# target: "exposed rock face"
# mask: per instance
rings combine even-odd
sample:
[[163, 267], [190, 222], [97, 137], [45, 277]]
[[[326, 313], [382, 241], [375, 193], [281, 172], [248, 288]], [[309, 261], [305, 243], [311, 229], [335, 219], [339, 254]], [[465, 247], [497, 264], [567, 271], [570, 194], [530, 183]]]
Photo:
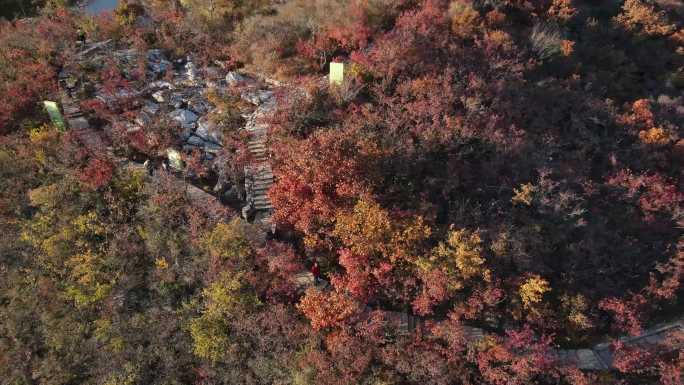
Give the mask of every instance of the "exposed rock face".
[[185, 141], [189, 144], [193, 146], [202, 147], [204, 147], [204, 143], [205, 143], [203, 139], [195, 135], [192, 135]]
[[142, 111], [140, 112], [139, 112], [135, 119], [135, 123], [139, 126], [144, 127], [148, 126], [152, 123], [152, 119], [149, 114], [143, 111]]
[[142, 111], [143, 111], [148, 114], [153, 116], [157, 114], [160, 108], [158, 104], [154, 102], [147, 100], [146, 100], [142, 109]]
[[197, 69], [194, 63], [190, 61], [188, 61], [185, 66], [185, 75], [187, 80], [192, 83], [196, 82], [197, 78]]
[[[261, 118], [274, 107], [273, 91], [258, 88], [257, 80], [234, 71], [228, 72], [218, 67], [200, 68], [188, 57], [171, 61], [161, 49], [153, 49], [141, 53], [133, 49], [110, 51], [96, 48], [88, 58], [89, 65], [104, 68], [112, 58], [130, 84], [137, 84], [137, 79], [133, 75], [141, 60], [145, 61], [147, 83], [138, 85], [139, 91], [121, 88], [112, 93], [99, 88], [98, 98], [107, 104], [133, 101], [125, 106], [134, 115], [121, 115], [128, 119], [120, 122], [128, 133], [150, 135], [157, 128], [159, 119], [167, 119], [179, 125], [181, 129], [172, 147], [168, 149], [167, 164], [179, 170], [183, 169], [182, 158], [184, 153], [200, 151], [202, 161], [218, 179], [214, 189], [215, 194], [235, 203], [247, 199], [245, 186], [235, 178], [235, 166], [228, 162], [222, 144], [225, 139], [223, 124], [211, 122], [208, 116], [213, 112], [219, 113], [206, 97], [210, 87], [221, 93], [228, 93], [229, 87], [239, 89], [242, 98], [257, 106], [256, 111], [242, 111], [248, 123], [244, 128], [252, 136], [251, 147], [262, 145], [266, 127]], [[271, 207], [264, 194], [273, 179], [270, 169], [264, 164], [266, 153], [262, 147], [250, 149], [262, 164], [255, 168], [250, 168], [250, 198], [248, 213], [264, 213], [264, 207]], [[63, 70], [59, 78], [66, 84], [68, 73]]]
[[230, 86], [234, 86], [238, 84], [239, 83], [247, 81], [248, 79], [244, 76], [234, 71], [230, 71], [226, 76], [225, 79], [228, 85]]
[[164, 92], [160, 90], [161, 91], [157, 91], [152, 94], [153, 99], [159, 103], [163, 103], [167, 100], [166, 99], [164, 95]]
[[257, 106], [264, 104], [273, 100], [273, 92], [269, 90], [253, 90], [242, 93], [241, 97], [245, 100]]
[[213, 142], [218, 144], [222, 143], [223, 135], [215, 124], [209, 121], [209, 120], [206, 116], [201, 118], [198, 122], [197, 127], [195, 134], [201, 137], [205, 140]]
[[195, 94], [192, 98], [187, 101], [188, 108], [200, 115], [203, 115], [207, 113], [209, 109], [209, 105], [208, 104], [203, 97]]
[[158, 49], [153, 49], [148, 51], [147, 56], [147, 65], [148, 69], [154, 77], [158, 78], [163, 76], [166, 72], [168, 70], [172, 68], [172, 63], [167, 60], [164, 55], [162, 51]]
[[194, 113], [188, 110], [184, 109], [177, 109], [169, 114], [169, 117], [173, 120], [177, 121], [183, 128], [193, 128], [193, 130], [195, 126], [195, 122], [198, 120], [198, 116]]
[[154, 81], [149, 84], [149, 88], [152, 89], [167, 89], [171, 90], [176, 89], [174, 85], [166, 81]]

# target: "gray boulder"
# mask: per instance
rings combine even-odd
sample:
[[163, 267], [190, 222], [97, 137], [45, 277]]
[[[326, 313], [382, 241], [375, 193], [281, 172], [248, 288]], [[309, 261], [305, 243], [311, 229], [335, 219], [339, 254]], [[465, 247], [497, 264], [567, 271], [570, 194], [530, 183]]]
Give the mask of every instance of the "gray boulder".
[[185, 96], [181, 93], [175, 93], [171, 95], [169, 99], [169, 103], [172, 107], [177, 109], [181, 109], [186, 102], [187, 100]]
[[135, 119], [135, 123], [140, 126], [143, 127], [149, 126], [152, 122], [152, 118], [146, 113], [142, 111], [140, 111], [137, 115]]
[[251, 215], [252, 215], [254, 211], [254, 207], [252, 203], [253, 202], [249, 202], [242, 208], [241, 212], [243, 219], [248, 220]]
[[152, 94], [152, 98], [159, 103], [162, 103], [166, 101], [166, 99], [162, 90], [158, 90], [160, 91], [157, 91]]
[[173, 120], [177, 122], [184, 128], [195, 128], [195, 123], [198, 119], [198, 116], [194, 113], [188, 110], [184, 109], [179, 109], [172, 111], [168, 116]]
[[160, 76], [164, 74], [170, 67], [171, 69], [171, 63], [165, 60], [162, 61], [158, 63], [148, 63], [148, 67], [150, 71], [151, 71], [153, 75]]
[[216, 124], [210, 122], [207, 117], [203, 117], [197, 121], [197, 126], [196, 135], [200, 136], [205, 140], [210, 141], [216, 143], [222, 143], [223, 136]]
[[193, 146], [202, 147], [205, 145], [205, 141], [201, 138], [197, 136], [193, 135], [187, 139], [187, 143]]
[[241, 97], [245, 100], [257, 106], [259, 106], [265, 103], [272, 103], [274, 93], [269, 90], [250, 90], [241, 94]]
[[197, 113], [202, 115], [207, 113], [209, 107], [207, 102], [201, 97], [200, 96], [196, 96], [192, 98], [187, 102], [189, 108], [193, 111]]
[[162, 80], [158, 81], [155, 81], [150, 83], [149, 87], [152, 89], [167, 89], [171, 90], [176, 88], [174, 85], [166, 81], [160, 81]]
[[161, 49], [149, 49], [147, 53], [147, 57], [148, 61], [155, 62], [159, 62], [166, 59]]
[[239, 83], [247, 81], [249, 79], [244, 76], [234, 71], [230, 71], [226, 76], [226, 82], [227, 82], [229, 86], [234, 86]]
[[190, 61], [187, 61], [189, 62], [185, 64], [185, 75], [186, 79], [190, 82], [194, 82], [196, 81], [198, 77], [197, 73], [197, 69], [194, 63]]
[[222, 146], [216, 143], [214, 143], [209, 141], [205, 141], [204, 144], [204, 148], [205, 152], [213, 154], [217, 154], [222, 148]]
[[158, 104], [154, 102], [147, 100], [146, 100], [142, 109], [144, 112], [150, 115], [156, 115], [160, 108]]

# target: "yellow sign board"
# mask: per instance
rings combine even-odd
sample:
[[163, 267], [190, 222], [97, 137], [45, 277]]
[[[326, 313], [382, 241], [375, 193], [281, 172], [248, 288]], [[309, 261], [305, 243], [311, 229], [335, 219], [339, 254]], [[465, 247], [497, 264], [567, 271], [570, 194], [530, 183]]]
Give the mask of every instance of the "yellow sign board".
[[330, 62], [330, 72], [329, 79], [331, 85], [342, 85], [344, 78], [344, 63]]
[[178, 171], [183, 170], [183, 162], [181, 154], [176, 150], [172, 148], [169, 148], [165, 151], [167, 151], [167, 155], [170, 167]]

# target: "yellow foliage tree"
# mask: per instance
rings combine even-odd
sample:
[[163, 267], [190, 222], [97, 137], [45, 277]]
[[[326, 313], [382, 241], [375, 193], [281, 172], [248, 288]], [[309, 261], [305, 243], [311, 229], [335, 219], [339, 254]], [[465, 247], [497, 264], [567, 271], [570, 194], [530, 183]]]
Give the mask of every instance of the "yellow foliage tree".
[[534, 193], [536, 192], [536, 186], [530, 183], [520, 185], [520, 189], [514, 188], [514, 195], [511, 201], [514, 204], [523, 204], [529, 206], [531, 205], [534, 197]]
[[214, 361], [218, 361], [225, 353], [230, 345], [229, 320], [237, 315], [254, 310], [260, 303], [256, 295], [246, 282], [242, 273], [234, 274], [224, 272], [207, 288], [202, 292], [205, 303], [204, 308], [200, 316], [191, 320], [189, 326], [190, 332], [193, 339], [193, 351], [199, 357]]
[[339, 238], [346, 247], [350, 248], [353, 252], [361, 254], [376, 252], [385, 253], [391, 240], [393, 231], [391, 222], [388, 213], [376, 203], [362, 199], [358, 201], [351, 213], [341, 213], [337, 215], [333, 234]]
[[213, 361], [218, 361], [226, 352], [230, 346], [229, 331], [227, 323], [222, 318], [218, 318], [206, 315], [192, 320], [189, 327], [191, 336], [193, 340], [193, 350], [194, 354], [201, 358]]
[[550, 6], [547, 11], [549, 17], [557, 21], [562, 22], [566, 22], [572, 18], [577, 12], [572, 3], [572, 0], [553, 0]]
[[580, 294], [572, 295], [565, 294], [560, 297], [561, 302], [561, 306], [566, 314], [566, 319], [569, 325], [568, 326], [573, 329], [579, 331], [588, 329], [593, 326], [589, 318], [586, 314], [588, 308], [588, 304], [586, 298]]
[[626, 0], [623, 5], [621, 13], [615, 17], [616, 23], [628, 31], [640, 33], [649, 36], [665, 36], [674, 33], [676, 29], [675, 25], [668, 22], [665, 12], [656, 10], [654, 6], [641, 0]]
[[103, 270], [103, 259], [89, 250], [73, 256], [67, 262], [70, 271], [68, 283], [66, 291], [68, 297], [73, 300], [77, 306], [84, 306], [92, 304], [105, 298], [109, 293], [113, 285], [114, 277], [108, 277]]
[[519, 294], [525, 308], [532, 309], [536, 304], [540, 303], [543, 299], [544, 294], [551, 291], [548, 281], [539, 276], [532, 276], [525, 281], [519, 288]]
[[465, 286], [466, 282], [478, 278], [487, 281], [491, 281], [491, 271], [485, 266], [486, 260], [482, 254], [483, 252], [482, 241], [479, 233], [463, 229], [450, 231], [446, 242], [440, 242], [433, 251], [429, 259], [424, 259], [419, 260], [419, 266], [425, 270], [434, 269], [438, 269], [444, 272], [449, 278], [449, 287], [453, 290], [460, 290]]
[[458, 0], [451, 3], [449, 10], [449, 15], [451, 18], [451, 22], [452, 32], [459, 37], [464, 38], [472, 37], [480, 23], [480, 16], [478, 12], [469, 5], [461, 1]]
[[248, 238], [248, 226], [238, 218], [237, 218], [228, 223], [219, 223], [214, 228], [205, 238], [204, 244], [210, 256], [223, 259], [236, 261], [244, 259], [250, 255], [251, 251], [251, 247]]
[[425, 224], [422, 217], [417, 217], [407, 220], [392, 220], [388, 212], [375, 202], [363, 199], [357, 202], [351, 213], [341, 212], [336, 216], [333, 234], [340, 239], [345, 246], [355, 253], [364, 255], [377, 253], [393, 261], [400, 257], [407, 258], [418, 253], [417, 246], [431, 235], [431, 228]]
[[643, 130], [639, 132], [639, 138], [642, 143], [650, 145], [664, 145], [670, 142], [670, 135], [663, 128], [659, 127], [653, 127], [647, 130]]

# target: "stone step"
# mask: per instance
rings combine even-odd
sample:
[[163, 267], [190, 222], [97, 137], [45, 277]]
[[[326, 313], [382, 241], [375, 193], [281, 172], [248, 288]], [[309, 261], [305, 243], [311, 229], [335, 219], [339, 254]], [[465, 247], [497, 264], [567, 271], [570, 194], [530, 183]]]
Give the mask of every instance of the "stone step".
[[270, 199], [268, 198], [266, 190], [261, 189], [259, 190], [252, 190], [251, 196], [255, 199], [258, 199], [266, 200]]
[[69, 126], [73, 129], [88, 129], [89, 127], [88, 121], [83, 117], [79, 117], [74, 119], [69, 119], [68, 122]]
[[273, 184], [274, 179], [273, 178], [272, 176], [267, 176], [261, 177], [257, 176], [252, 178], [256, 184], [257, 182], [262, 183], [268, 183]]
[[[272, 179], [273, 175], [272, 170], [268, 169], [254, 170], [256, 169], [252, 169], [248, 170], [244, 170], [246, 175], [250, 175], [256, 177], [271, 177]], [[268, 166], [268, 163], [263, 164]]]
[[257, 133], [265, 133], [268, 129], [269, 126], [266, 124], [254, 123], [256, 124], [249, 124], [246, 126], [246, 130], [250, 132]]
[[258, 209], [259, 208], [268, 208], [273, 207], [270, 201], [266, 201], [260, 200], [262, 201], [253, 201], [253, 207]]
[[255, 201], [252, 203], [252, 207], [253, 207], [257, 210], [261, 210], [273, 208], [273, 204], [271, 204], [271, 201]]
[[270, 172], [272, 171], [271, 166], [267, 164], [268, 165], [249, 165], [245, 167], [245, 172], [257, 173], [260, 172]]
[[265, 210], [273, 208], [273, 205], [269, 202], [265, 202], [267, 203], [255, 203], [252, 207], [256, 210]]
[[257, 185], [272, 185], [274, 181], [275, 180], [271, 177], [265, 176], [267, 177], [251, 176], [249, 178], [249, 182], [246, 182], [246, 184]]
[[255, 181], [252, 185], [251, 183], [251, 187], [253, 190], [262, 189], [268, 189], [274, 184], [270, 181]]
[[271, 186], [262, 186], [258, 187], [253, 187], [252, 189], [253, 195], [254, 193], [256, 197], [258, 195], [262, 195], [266, 196], [266, 195], [269, 190]]
[[270, 202], [270, 200], [263, 190], [259, 192], [251, 195], [254, 202], [258, 202], [262, 203], [266, 202]]
[[63, 106], [64, 114], [67, 116], [72, 115], [82, 115], [82, 113], [78, 107], [74, 105], [65, 105]]
[[79, 112], [71, 114], [64, 114], [64, 117], [68, 119], [73, 119], [80, 118], [85, 116], [83, 113]]

